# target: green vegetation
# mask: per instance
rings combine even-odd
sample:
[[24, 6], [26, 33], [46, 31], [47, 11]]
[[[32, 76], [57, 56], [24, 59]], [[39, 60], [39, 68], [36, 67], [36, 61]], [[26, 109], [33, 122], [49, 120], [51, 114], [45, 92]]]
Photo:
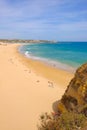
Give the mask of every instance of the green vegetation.
[[72, 112], [65, 112], [67, 113], [62, 113], [60, 116], [56, 115], [57, 116], [51, 115], [49, 115], [46, 113], [40, 117], [41, 123], [41, 124], [38, 128], [38, 130], [80, 130], [84, 127], [85, 127], [87, 122], [87, 118], [82, 114], [80, 114]]

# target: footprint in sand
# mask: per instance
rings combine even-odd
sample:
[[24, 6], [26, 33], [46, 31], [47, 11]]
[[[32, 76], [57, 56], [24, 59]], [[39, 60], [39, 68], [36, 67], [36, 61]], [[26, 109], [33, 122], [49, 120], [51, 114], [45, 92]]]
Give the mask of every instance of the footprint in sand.
[[54, 87], [53, 84], [53, 82], [49, 81], [48, 82], [48, 87]]
[[41, 81], [38, 80], [35, 82], [39, 83]]
[[31, 70], [28, 72], [31, 73]]
[[26, 71], [28, 70], [23, 70]]
[[12, 58], [9, 59], [10, 63], [14, 64], [12, 63], [14, 63], [12, 59]]

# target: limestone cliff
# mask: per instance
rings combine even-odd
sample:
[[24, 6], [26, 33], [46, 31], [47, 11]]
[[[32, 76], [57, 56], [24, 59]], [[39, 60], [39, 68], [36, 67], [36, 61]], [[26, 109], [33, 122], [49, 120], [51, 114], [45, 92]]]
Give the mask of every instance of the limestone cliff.
[[84, 113], [86, 117], [87, 115], [87, 63], [78, 68], [73, 79], [71, 81], [67, 87], [67, 88], [64, 95], [63, 95], [61, 100], [60, 101], [59, 106], [58, 104], [58, 109], [60, 112], [71, 111], [75, 111], [79, 113]]
[[73, 79], [72, 79], [67, 87], [67, 88], [64, 94], [59, 102], [57, 102], [58, 108], [58, 113], [57, 111], [52, 115], [50, 115], [46, 113], [46, 114], [41, 116], [41, 125], [38, 130], [87, 130], [87, 63], [78, 68]]

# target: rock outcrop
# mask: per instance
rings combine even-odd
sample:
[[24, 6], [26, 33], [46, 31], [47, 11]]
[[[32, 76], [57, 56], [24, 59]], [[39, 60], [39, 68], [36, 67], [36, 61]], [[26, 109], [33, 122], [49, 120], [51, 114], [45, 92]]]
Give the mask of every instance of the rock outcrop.
[[40, 125], [39, 130], [47, 130], [45, 129], [50, 130], [87, 130], [87, 63], [78, 68], [73, 79], [71, 81], [67, 87], [66, 91], [65, 92], [60, 101], [56, 102], [58, 103], [58, 113], [56, 110], [55, 113], [52, 115], [50, 115], [46, 113], [46, 114], [41, 116], [41, 127]]
[[84, 113], [85, 116], [87, 116], [87, 63], [78, 68], [73, 79], [72, 79], [67, 88], [64, 95], [63, 95], [61, 100], [60, 101], [58, 105], [58, 110], [61, 112], [70, 111], [74, 111], [80, 113]]

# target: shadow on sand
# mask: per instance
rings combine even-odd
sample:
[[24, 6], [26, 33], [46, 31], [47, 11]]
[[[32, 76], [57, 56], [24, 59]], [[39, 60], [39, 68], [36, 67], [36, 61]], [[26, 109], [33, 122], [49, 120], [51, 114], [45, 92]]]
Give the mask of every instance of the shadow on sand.
[[58, 105], [60, 101], [61, 100], [59, 100], [55, 101], [52, 105], [52, 108], [55, 113], [59, 112], [58, 111]]

